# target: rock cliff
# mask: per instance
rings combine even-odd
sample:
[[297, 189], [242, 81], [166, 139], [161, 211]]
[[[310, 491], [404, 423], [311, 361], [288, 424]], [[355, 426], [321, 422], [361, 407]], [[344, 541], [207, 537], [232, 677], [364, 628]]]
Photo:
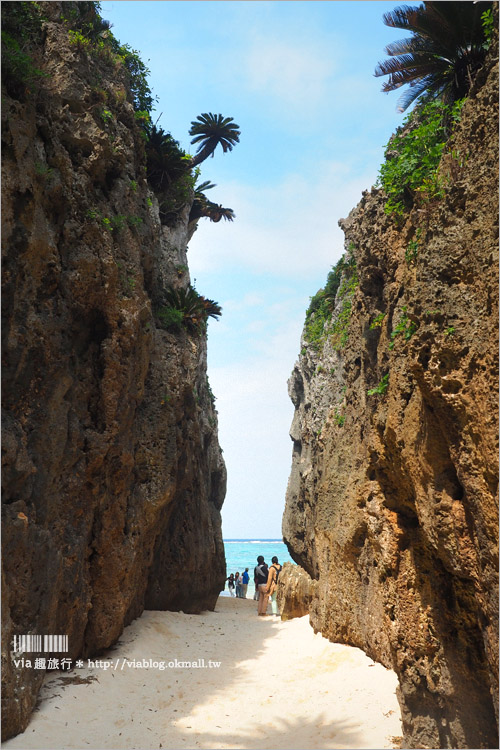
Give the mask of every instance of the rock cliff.
[[311, 625], [327, 638], [359, 647], [397, 673], [406, 747], [498, 747], [496, 711], [498, 692], [497, 461], [498, 187], [498, 66], [494, 52], [478, 77], [440, 167], [448, 182], [442, 199], [417, 202], [400, 227], [384, 213], [385, 197], [381, 189], [371, 189], [342, 224], [348, 248], [332, 321], [326, 324], [320, 345], [304, 333], [301, 354], [289, 382], [289, 392], [296, 409], [291, 431], [293, 458], [283, 523], [284, 537], [293, 558], [317, 581], [311, 606]]
[[172, 330], [161, 325], [156, 308], [166, 286], [188, 287], [187, 253], [189, 204], [171, 227], [161, 224], [158, 202], [146, 181], [144, 140], [132, 105], [126, 72], [117, 56], [92, 54], [61, 22], [61, 8], [68, 13], [90, 3], [41, 3], [45, 17], [36, 51], [40, 75], [36, 86], [3, 88], [2, 124], [3, 384], [3, 447], [2, 698], [4, 739], [25, 728], [43, 678], [43, 670], [17, 668], [13, 663], [12, 636], [22, 634], [68, 634], [70, 659], [99, 652], [115, 642], [126, 625], [146, 608], [179, 609], [193, 613], [213, 608], [226, 576], [220, 513], [225, 493], [225, 468], [217, 438], [217, 417], [206, 373], [206, 331]]

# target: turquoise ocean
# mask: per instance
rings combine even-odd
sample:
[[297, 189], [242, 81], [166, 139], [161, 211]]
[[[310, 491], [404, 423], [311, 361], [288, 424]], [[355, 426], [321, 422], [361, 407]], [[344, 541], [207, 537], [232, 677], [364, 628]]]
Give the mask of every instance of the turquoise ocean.
[[[293, 562], [289, 554], [286, 546], [281, 539], [224, 539], [224, 544], [226, 560], [227, 576], [231, 573], [235, 574], [238, 570], [241, 574], [247, 566], [249, 570], [250, 580], [247, 592], [247, 598], [252, 599], [254, 592], [253, 572], [257, 562], [257, 557], [261, 554], [264, 558], [266, 563], [270, 565], [273, 556], [277, 556], [280, 563], [289, 562]], [[226, 597], [230, 595], [226, 584], [226, 589], [220, 594]]]

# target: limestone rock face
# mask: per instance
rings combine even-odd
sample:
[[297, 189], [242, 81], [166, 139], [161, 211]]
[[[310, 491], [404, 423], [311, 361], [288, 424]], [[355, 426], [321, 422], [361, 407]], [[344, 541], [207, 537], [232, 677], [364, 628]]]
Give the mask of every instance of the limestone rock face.
[[[125, 626], [146, 607], [196, 612], [213, 607], [226, 577], [220, 514], [227, 479], [217, 436], [217, 418], [206, 372], [206, 334], [172, 333], [159, 327], [154, 306], [165, 285], [187, 286], [189, 279], [186, 261], [189, 205], [173, 230], [160, 224], [157, 200], [145, 180], [144, 145], [129, 101], [125, 73], [118, 63], [96, 57], [69, 43], [67, 30], [56, 20], [45, 22], [41, 64], [46, 73], [32, 97], [3, 97], [2, 205], [3, 289], [3, 471], [2, 674], [3, 738], [25, 729], [43, 677], [43, 670], [15, 668], [11, 647], [15, 634], [68, 634], [70, 659], [95, 653], [115, 642]], [[55, 20], [60, 3], [44, 3], [46, 15]]]
[[[284, 537], [293, 558], [318, 582], [310, 609], [313, 627], [331, 640], [357, 646], [397, 673], [406, 747], [497, 747], [498, 639], [497, 393], [498, 259], [498, 68], [495, 60], [489, 61], [466, 104], [449, 150], [465, 158], [445, 157], [440, 168], [448, 180], [443, 200], [416, 205], [400, 229], [384, 212], [385, 197], [373, 188], [341, 224], [356, 261], [359, 283], [353, 296], [346, 343], [339, 347], [329, 335], [320, 351], [303, 340], [301, 354], [288, 385], [296, 409], [291, 432], [294, 448], [283, 525]], [[408, 258], [408, 247], [418, 244], [417, 258]]]
[[304, 569], [297, 565], [285, 562], [279, 576], [277, 592], [277, 601], [280, 614], [283, 621], [289, 620], [309, 614], [310, 606], [317, 583], [308, 574]]

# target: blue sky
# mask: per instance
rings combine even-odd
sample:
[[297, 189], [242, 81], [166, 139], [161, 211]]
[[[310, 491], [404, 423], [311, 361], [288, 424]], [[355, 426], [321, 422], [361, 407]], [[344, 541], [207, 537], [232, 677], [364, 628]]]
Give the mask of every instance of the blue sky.
[[324, 284], [328, 272], [342, 255], [344, 239], [337, 222], [357, 204], [363, 191], [375, 183], [385, 144], [403, 117], [396, 110], [398, 93], [381, 94], [382, 80], [372, 76], [376, 63], [386, 57], [383, 47], [403, 34], [382, 24], [382, 15], [402, 3], [369, 1], [206, 0], [102, 1], [102, 16], [112, 22], [115, 37], [137, 50], [150, 69], [150, 85], [158, 99], [155, 117], [190, 152], [189, 123], [204, 111], [232, 117], [241, 128], [240, 143], [229, 153], [218, 152], [202, 164], [200, 181], [210, 180], [218, 186], [209, 192], [210, 199], [234, 210], [236, 221], [215, 223], [202, 219], [187, 251], [191, 275], [199, 292], [218, 301], [224, 310], [221, 319], [209, 323], [209, 376], [219, 414], [220, 441], [228, 469], [228, 491], [222, 513], [224, 537], [280, 537], [292, 446], [288, 433], [293, 414], [286, 384], [300, 349], [300, 338], [309, 298]]

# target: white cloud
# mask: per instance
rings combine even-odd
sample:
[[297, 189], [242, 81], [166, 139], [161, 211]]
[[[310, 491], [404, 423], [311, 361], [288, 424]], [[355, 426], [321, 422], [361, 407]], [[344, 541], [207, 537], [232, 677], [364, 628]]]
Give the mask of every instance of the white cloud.
[[[299, 42], [297, 38], [287, 41], [271, 36], [267, 37], [257, 36], [252, 39], [246, 57], [246, 72], [249, 89], [269, 97], [277, 105], [285, 104], [302, 111], [323, 105], [336, 66], [332, 55], [326, 55], [316, 44]], [[300, 96], [300, 108], [296, 107]]]
[[231, 198], [226, 201], [237, 214], [234, 223], [225, 225], [216, 233], [207, 221], [201, 221], [190, 245], [190, 257], [193, 265], [202, 272], [237, 266], [241, 266], [264, 273], [269, 272], [285, 278], [311, 277], [327, 270], [343, 254], [344, 236], [338, 225], [339, 218], [345, 217], [360, 199], [362, 190], [370, 186], [370, 176], [358, 177], [350, 176], [348, 167], [340, 163], [318, 163], [317, 171], [305, 175], [288, 175], [279, 183], [266, 186], [264, 175], [262, 186], [258, 188], [240, 183], [224, 184], [224, 193]]
[[224, 310], [227, 312], [233, 312], [261, 306], [264, 302], [264, 296], [252, 292], [250, 293], [246, 293], [242, 298], [225, 300], [223, 304]]

